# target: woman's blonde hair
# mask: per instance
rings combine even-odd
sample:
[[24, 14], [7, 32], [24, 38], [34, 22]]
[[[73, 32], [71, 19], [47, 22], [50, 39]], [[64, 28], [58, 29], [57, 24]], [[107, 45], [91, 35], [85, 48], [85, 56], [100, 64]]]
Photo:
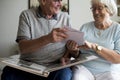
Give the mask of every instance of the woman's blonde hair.
[[104, 4], [107, 8], [109, 13], [110, 13], [111, 16], [115, 15], [116, 13], [117, 15], [117, 6], [115, 2], [115, 0], [91, 0], [91, 5], [97, 2], [100, 3]]

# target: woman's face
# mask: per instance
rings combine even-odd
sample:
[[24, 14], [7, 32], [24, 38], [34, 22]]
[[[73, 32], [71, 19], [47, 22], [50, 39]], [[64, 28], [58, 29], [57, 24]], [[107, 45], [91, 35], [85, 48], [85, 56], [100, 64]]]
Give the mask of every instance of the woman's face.
[[97, 3], [93, 4], [91, 8], [95, 22], [99, 22], [99, 23], [104, 21], [107, 20], [110, 15], [109, 14], [107, 10], [107, 7], [104, 5], [100, 3]]
[[62, 0], [46, 0], [45, 6], [48, 13], [50, 14], [54, 14], [58, 13], [58, 12], [61, 8], [62, 4]]

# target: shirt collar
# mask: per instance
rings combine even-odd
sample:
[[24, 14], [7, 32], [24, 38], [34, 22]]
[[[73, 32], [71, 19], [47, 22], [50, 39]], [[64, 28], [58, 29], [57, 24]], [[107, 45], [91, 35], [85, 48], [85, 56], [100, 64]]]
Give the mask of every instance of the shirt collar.
[[[46, 18], [46, 16], [42, 14], [42, 10], [40, 6], [39, 6], [37, 10], [37, 15], [40, 19], [42, 17]], [[54, 16], [50, 19], [54, 19], [57, 20], [57, 14], [53, 15]]]

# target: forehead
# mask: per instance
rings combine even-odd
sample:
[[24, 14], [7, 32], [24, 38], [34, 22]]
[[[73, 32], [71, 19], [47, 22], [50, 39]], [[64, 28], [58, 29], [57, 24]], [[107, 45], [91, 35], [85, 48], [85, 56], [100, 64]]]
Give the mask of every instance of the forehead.
[[93, 4], [92, 2], [92, 6], [97, 7], [102, 6], [106, 6], [102, 3], [98, 2], [94, 2]]
[[46, 0], [47, 2], [52, 1], [63, 1], [61, 0]]

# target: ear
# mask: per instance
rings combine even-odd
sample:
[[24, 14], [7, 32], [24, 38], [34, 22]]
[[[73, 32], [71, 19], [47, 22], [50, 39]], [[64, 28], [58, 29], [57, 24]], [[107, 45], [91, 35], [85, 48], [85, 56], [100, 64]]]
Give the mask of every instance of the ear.
[[46, 4], [46, 0], [41, 0], [41, 4], [44, 5]]

